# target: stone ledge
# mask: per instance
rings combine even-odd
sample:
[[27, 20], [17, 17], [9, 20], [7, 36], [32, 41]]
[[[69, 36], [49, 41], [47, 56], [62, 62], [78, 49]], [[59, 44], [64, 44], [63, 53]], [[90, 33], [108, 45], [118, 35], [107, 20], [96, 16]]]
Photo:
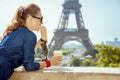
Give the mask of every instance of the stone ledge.
[[10, 80], [120, 80], [120, 68], [105, 68], [89, 67], [52, 67], [48, 68], [36, 71], [28, 71], [30, 72], [24, 71], [15, 71]]

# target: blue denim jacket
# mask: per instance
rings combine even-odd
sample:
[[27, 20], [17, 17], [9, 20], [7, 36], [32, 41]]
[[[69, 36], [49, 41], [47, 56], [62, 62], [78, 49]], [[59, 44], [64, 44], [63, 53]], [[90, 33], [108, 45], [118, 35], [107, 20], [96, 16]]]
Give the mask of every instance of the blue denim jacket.
[[17, 30], [5, 36], [5, 38], [1, 41], [0, 46], [0, 56], [5, 58], [10, 63], [13, 68], [15, 68], [23, 64], [23, 65], [27, 71], [29, 71], [38, 70], [40, 66], [40, 64], [36, 62], [34, 62], [34, 49], [36, 42], [36, 37], [34, 33], [30, 31], [27, 27], [22, 27]]

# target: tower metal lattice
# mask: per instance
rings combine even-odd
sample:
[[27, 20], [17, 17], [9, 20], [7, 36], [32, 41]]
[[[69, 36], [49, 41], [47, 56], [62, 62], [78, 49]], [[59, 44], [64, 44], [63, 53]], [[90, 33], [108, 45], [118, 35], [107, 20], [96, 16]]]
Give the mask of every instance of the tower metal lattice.
[[[93, 46], [88, 36], [89, 35], [88, 30], [87, 28], [86, 30], [84, 23], [81, 12], [80, 7], [81, 9], [81, 3], [80, 5], [79, 0], [65, 0], [64, 5], [63, 3], [63, 8], [61, 16], [59, 22], [58, 26], [54, 33], [54, 35], [49, 45], [49, 49], [50, 49], [49, 51], [50, 55], [54, 55], [52, 54], [53, 50], [60, 50], [61, 47], [65, 42], [74, 40], [79, 42], [83, 44], [82, 45], [87, 49], [85, 50], [92, 50], [93, 48]], [[68, 23], [69, 18], [69, 14], [75, 14], [76, 24], [77, 24], [77, 28], [69, 28]]]

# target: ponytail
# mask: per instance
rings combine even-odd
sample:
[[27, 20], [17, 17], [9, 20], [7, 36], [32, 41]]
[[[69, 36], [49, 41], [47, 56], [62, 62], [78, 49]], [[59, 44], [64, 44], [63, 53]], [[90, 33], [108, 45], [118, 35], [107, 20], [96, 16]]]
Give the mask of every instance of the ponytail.
[[12, 32], [25, 25], [25, 19], [23, 17], [24, 12], [25, 8], [22, 6], [18, 8], [16, 14], [12, 20], [12, 23], [9, 25], [8, 26], [4, 33], [3, 32], [3, 37], [8, 34]]
[[8, 26], [4, 33], [3, 34], [3, 39], [5, 35], [7, 35], [21, 27], [24, 27], [26, 22], [27, 15], [33, 15], [37, 14], [37, 11], [40, 11], [39, 5], [38, 7], [37, 5], [33, 3], [31, 4], [30, 4], [27, 6], [26, 7], [22, 6], [18, 8], [14, 17], [12, 20], [11, 24], [9, 25]]

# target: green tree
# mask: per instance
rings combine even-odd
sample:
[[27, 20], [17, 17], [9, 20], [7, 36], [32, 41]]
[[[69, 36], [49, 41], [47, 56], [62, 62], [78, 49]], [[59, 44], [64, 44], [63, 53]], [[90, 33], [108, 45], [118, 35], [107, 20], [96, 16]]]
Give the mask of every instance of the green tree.
[[79, 58], [73, 57], [71, 62], [72, 66], [80, 66], [80, 59]]
[[96, 49], [92, 49], [94, 50], [89, 50], [85, 51], [84, 56], [91, 55], [95, 60], [96, 56], [97, 52], [98, 54], [98, 50]]
[[34, 56], [36, 57], [34, 58], [40, 58], [42, 54], [42, 50], [41, 47], [39, 47], [36, 52]]
[[95, 66], [95, 62], [93, 60], [89, 59], [85, 59], [84, 61], [83, 59], [82, 65], [85, 66]]
[[74, 52], [74, 49], [62, 49], [63, 55], [67, 55]]
[[100, 52], [96, 55], [98, 59], [97, 62], [97, 66], [104, 67], [120, 67], [120, 48], [118, 47], [110, 46], [103, 44], [100, 44], [96, 45], [96, 49], [97, 47], [99, 51]]

